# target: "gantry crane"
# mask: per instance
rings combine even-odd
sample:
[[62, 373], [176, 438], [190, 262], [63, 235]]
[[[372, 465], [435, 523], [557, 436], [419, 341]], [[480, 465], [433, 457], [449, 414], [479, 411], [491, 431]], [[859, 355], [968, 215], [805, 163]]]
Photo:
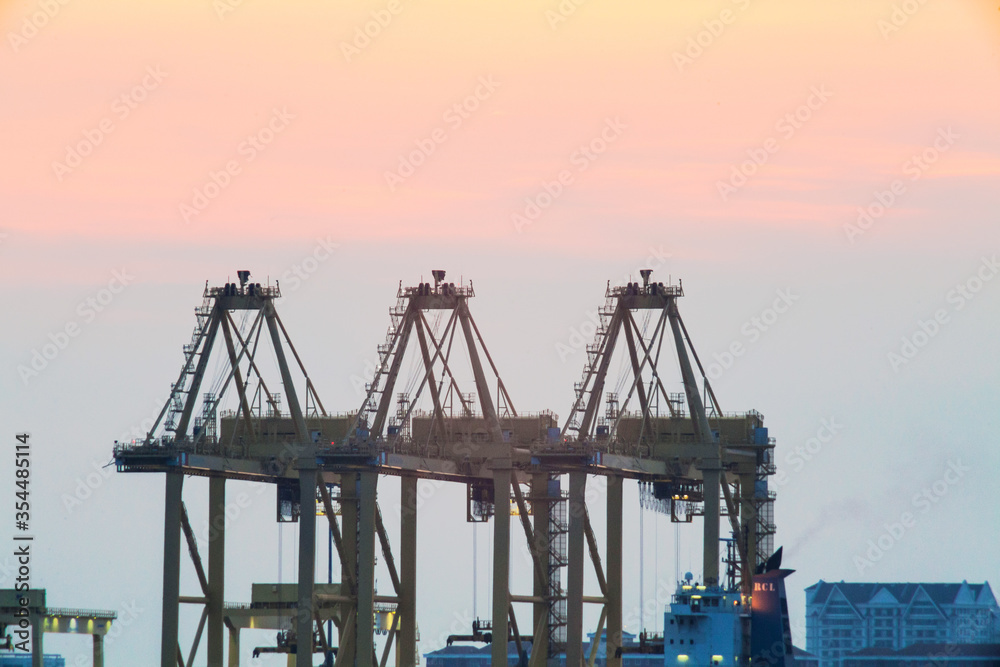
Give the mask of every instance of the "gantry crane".
[[[745, 593], [772, 532], [767, 513], [774, 496], [766, 491], [773, 445], [758, 413], [723, 415], [676, 307], [683, 286], [652, 282], [644, 269], [641, 282], [607, 288], [600, 326], [562, 429], [551, 412], [518, 413], [469, 308], [473, 285], [445, 282], [445, 271], [433, 271], [434, 282], [399, 288], [375, 374], [357, 411], [328, 415], [274, 307], [280, 289], [247, 282], [249, 274], [240, 271], [240, 283], [206, 289], [182, 371], [156, 424], [143, 441], [116, 444], [115, 455], [120, 472], [167, 472], [164, 544], [164, 604], [161, 665], [183, 664], [177, 640], [178, 602], [205, 604], [189, 662], [193, 659], [203, 627], [208, 626], [208, 665], [222, 665], [224, 538], [209, 541], [209, 567], [206, 575], [180, 495], [185, 474], [210, 477], [210, 522], [224, 536], [224, 480], [239, 479], [276, 484], [280, 518], [300, 522], [296, 654], [299, 664], [309, 664], [314, 650], [333, 648], [319, 621], [332, 620], [338, 627], [337, 665], [385, 665], [394, 640], [400, 666], [416, 662], [417, 479], [435, 479], [467, 485], [467, 519], [494, 523], [492, 650], [494, 664], [506, 664], [509, 639], [528, 657], [514, 607], [521, 603], [533, 607], [530, 664], [536, 667], [563, 650], [570, 665], [583, 661], [583, 604], [598, 604], [602, 610], [596, 636], [607, 630], [608, 666], [619, 667], [622, 626], [622, 487], [625, 479], [638, 480], [676, 518], [704, 515], [704, 582], [719, 582], [719, 516], [728, 515], [738, 547], [737, 576]], [[341, 583], [337, 593], [314, 591], [316, 504], [323, 510], [341, 563]], [[509, 582], [512, 504], [532, 558], [532, 594], [513, 594]], [[378, 504], [379, 477], [400, 477], [402, 500], [397, 561]], [[603, 559], [585, 497], [588, 476], [607, 477], [605, 553]], [[181, 598], [179, 586], [180, 533], [186, 536], [203, 594]], [[288, 409], [258, 368], [258, 345], [266, 325]], [[615, 350], [626, 355], [631, 382], [624, 400], [604, 394]], [[669, 393], [659, 367], [669, 325], [684, 393]], [[219, 329], [229, 364], [212, 391], [198, 398]], [[375, 654], [374, 613], [378, 605], [391, 605], [396, 612], [381, 659]], [[394, 589], [387, 595], [375, 591], [375, 563], [378, 546]], [[585, 595], [583, 570], [590, 559], [600, 590]], [[472, 371], [471, 386], [457, 374], [455, 355], [464, 355]], [[229, 387], [236, 386], [234, 411], [219, 412], [220, 402]], [[415, 376], [403, 378], [407, 352], [417, 357]], [[655, 321], [651, 334], [636, 321], [639, 314]], [[247, 314], [239, 327], [233, 313]], [[639, 410], [627, 410], [634, 397]], [[286, 347], [297, 364], [288, 364]], [[559, 481], [568, 474], [568, 491]]]

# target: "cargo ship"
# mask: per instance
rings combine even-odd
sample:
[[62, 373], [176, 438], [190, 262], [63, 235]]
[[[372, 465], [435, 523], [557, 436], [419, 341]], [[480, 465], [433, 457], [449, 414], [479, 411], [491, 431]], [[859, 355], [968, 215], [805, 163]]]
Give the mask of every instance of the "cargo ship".
[[665, 667], [765, 667], [794, 667], [796, 663], [792, 641], [784, 579], [795, 571], [781, 568], [781, 548], [753, 576], [753, 591], [747, 600], [739, 590], [728, 590], [718, 586], [705, 586], [693, 581], [689, 572], [679, 584], [664, 618], [663, 649]]

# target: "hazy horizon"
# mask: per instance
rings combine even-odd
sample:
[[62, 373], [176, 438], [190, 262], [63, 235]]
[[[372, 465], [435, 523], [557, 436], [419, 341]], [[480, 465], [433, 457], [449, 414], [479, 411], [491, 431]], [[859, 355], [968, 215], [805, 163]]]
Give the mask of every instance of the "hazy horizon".
[[[711, 383], [725, 411], [759, 410], [777, 444], [776, 545], [784, 545], [795, 643], [804, 647], [804, 588], [818, 581], [1000, 582], [997, 490], [1000, 291], [996, 214], [1000, 191], [999, 13], [995, 3], [729, 1], [651, 6], [553, 0], [535, 4], [380, 1], [346, 5], [228, 0], [153, 2], [0, 1], [0, 79], [7, 94], [0, 108], [0, 260], [6, 321], [0, 347], [0, 422], [9, 443], [22, 430], [32, 433], [33, 586], [46, 588], [52, 606], [113, 609], [129, 621], [106, 647], [107, 666], [159, 652], [164, 476], [110, 473], [112, 443], [157, 415], [178, 372], [206, 281], [220, 286], [247, 268], [258, 282], [282, 281], [279, 311], [329, 412], [358, 409], [358, 385], [384, 336], [398, 285], [430, 280], [432, 268], [476, 285], [471, 309], [519, 411], [568, 413], [585, 356], [577, 341], [612, 285], [652, 267], [658, 280], [684, 280], [681, 312], [702, 360], [719, 365]], [[478, 528], [477, 599], [473, 604], [473, 528], [465, 523], [465, 489], [450, 485], [432, 492], [420, 510], [418, 606], [422, 654], [475, 615], [488, 616], [489, 533]], [[293, 581], [296, 529], [274, 523], [274, 489], [231, 481], [227, 493], [253, 498], [227, 535], [227, 601], [249, 601], [251, 582]], [[644, 516], [643, 601], [672, 586], [676, 570], [700, 573], [700, 521], [676, 530], [666, 517], [640, 512], [634, 482], [626, 485], [626, 611], [639, 606], [639, 516]], [[87, 638], [46, 635], [46, 651], [91, 664]], [[197, 527], [206, 519], [207, 483], [189, 477], [184, 495]], [[249, 663], [249, 651], [274, 637], [245, 632], [244, 664], [283, 665], [276, 656]], [[188, 647], [199, 617], [193, 609], [182, 609], [182, 644]], [[515, 551], [514, 582], [524, 593], [531, 569]], [[0, 475], [14, 491], [14, 453], [0, 457]], [[398, 483], [380, 482], [384, 513], [398, 495]], [[182, 592], [192, 595], [198, 584], [184, 554]], [[888, 530], [893, 542], [876, 560], [866, 554]], [[12, 584], [10, 563], [0, 556], [0, 588]], [[603, 505], [591, 504], [602, 549]], [[765, 314], [783, 294], [789, 308], [774, 318]], [[585, 632], [595, 631], [599, 609], [586, 610]], [[326, 544], [320, 544], [317, 572], [326, 580]], [[907, 512], [912, 520], [898, 540], [892, 528]], [[13, 509], [0, 538], [15, 534]], [[662, 603], [645, 626], [662, 625]]]

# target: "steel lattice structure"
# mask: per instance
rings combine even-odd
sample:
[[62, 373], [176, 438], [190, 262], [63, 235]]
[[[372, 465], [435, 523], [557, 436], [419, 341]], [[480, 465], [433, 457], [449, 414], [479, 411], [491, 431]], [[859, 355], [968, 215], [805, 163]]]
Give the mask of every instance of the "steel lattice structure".
[[[301, 665], [311, 665], [313, 651], [330, 650], [335, 640], [322, 631], [327, 619], [337, 626], [336, 665], [386, 665], [394, 644], [399, 666], [416, 663], [417, 479], [435, 479], [467, 485], [469, 521], [493, 521], [492, 663], [506, 664], [509, 639], [527, 657], [526, 639], [532, 639], [529, 665], [536, 667], [564, 651], [568, 665], [593, 664], [594, 653], [583, 656], [583, 604], [601, 605], [597, 636], [606, 628], [608, 665], [619, 667], [622, 632], [622, 488], [625, 479], [641, 482], [645, 500], [683, 522], [704, 515], [704, 574], [707, 585], [719, 582], [719, 517], [728, 516], [738, 551], [730, 564], [734, 581], [748, 596], [754, 569], [769, 554], [771, 493], [767, 490], [773, 447], [759, 413], [722, 414], [676, 306], [683, 287], [652, 282], [646, 270], [642, 282], [608, 287], [595, 342], [586, 349], [588, 358], [569, 415], [560, 429], [553, 413], [518, 414], [469, 308], [473, 287], [444, 282], [444, 271], [434, 271], [434, 282], [399, 288], [385, 342], [378, 346], [379, 364], [358, 411], [328, 415], [276, 311], [280, 289], [247, 282], [248, 274], [240, 271], [240, 283], [206, 289], [181, 374], [156, 424], [143, 441], [115, 444], [119, 472], [166, 472], [161, 667], [192, 664], [204, 627], [208, 629], [208, 665], [223, 665], [225, 626], [230, 630], [230, 665], [238, 664], [239, 629], [228, 621], [223, 603], [225, 558], [225, 479], [240, 479], [278, 485], [279, 519], [300, 522], [297, 603], [287, 646]], [[181, 495], [185, 475], [209, 477], [210, 524], [219, 529], [210, 543], [206, 573]], [[316, 506], [326, 518], [341, 564], [341, 583], [335, 590], [315, 588]], [[531, 594], [512, 593], [509, 582], [511, 515], [516, 514], [532, 557], [533, 583]], [[400, 478], [402, 505], [396, 554], [377, 502], [381, 478]], [[588, 476], [607, 477], [606, 530], [603, 555], [585, 498]], [[178, 640], [178, 615], [181, 602], [205, 606], [186, 662]], [[180, 537], [185, 536], [203, 594], [180, 596]], [[262, 337], [274, 353], [287, 410], [261, 374], [258, 351]], [[199, 398], [219, 329], [228, 366], [212, 390]], [[616, 350], [626, 356], [626, 396], [604, 392]], [[679, 365], [684, 394], [669, 394], [659, 370], [663, 352]], [[382, 656], [376, 655], [374, 637], [376, 611], [394, 611]], [[376, 552], [389, 571], [393, 594], [380, 596], [375, 589]], [[415, 392], [401, 390], [407, 352], [416, 357]], [[461, 356], [472, 370], [472, 391], [464, 393], [455, 371]], [[514, 605], [532, 606], [531, 634], [522, 636]], [[583, 570], [590, 559], [600, 589], [586, 595]], [[217, 409], [232, 386], [239, 406], [229, 413]], [[655, 322], [651, 333], [637, 322], [637, 313]], [[422, 395], [430, 398], [431, 410], [415, 409]], [[241, 327], [232, 315], [246, 313]], [[559, 484], [568, 475], [568, 493]]]

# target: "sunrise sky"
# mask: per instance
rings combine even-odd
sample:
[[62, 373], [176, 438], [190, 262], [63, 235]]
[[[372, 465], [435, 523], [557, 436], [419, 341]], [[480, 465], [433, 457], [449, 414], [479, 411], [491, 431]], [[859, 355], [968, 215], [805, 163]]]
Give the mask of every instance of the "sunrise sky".
[[[0, 256], [5, 324], [0, 335], [0, 439], [26, 429], [36, 438], [37, 578], [57, 606], [118, 609], [133, 600], [145, 609], [108, 649], [109, 666], [158, 651], [162, 476], [110, 475], [76, 508], [63, 499], [110, 458], [112, 440], [157, 412], [176, 374], [205, 280], [221, 285], [245, 267], [261, 282], [280, 278], [286, 293], [280, 308], [329, 408], [355, 410], [360, 400], [354, 384], [384, 333], [398, 280], [413, 284], [438, 267], [476, 284], [475, 313], [512, 393], [523, 409], [567, 413], [584, 355], [558, 352], [603, 301], [605, 281], [621, 282], [648, 266], [685, 281], [684, 316], [703, 358], [722, 354], [784, 289], [800, 299], [713, 383], [725, 409], [763, 411], [789, 480], [778, 491], [778, 544], [785, 544], [794, 616], [804, 615], [802, 589], [818, 580], [988, 581], [999, 588], [996, 486], [999, 296], [996, 262], [1000, 192], [1000, 13], [996, 2], [972, 0], [717, 0], [701, 2], [532, 2], [181, 0], [160, 3], [117, 0], [0, 0]], [[421, 551], [430, 579], [421, 589], [421, 651], [430, 651], [471, 603], [451, 600], [441, 585], [455, 564], [435, 561], [434, 536], [465, 528], [461, 490], [434, 496], [441, 525], [422, 524]], [[854, 558], [957, 458], [972, 468], [883, 561], [861, 572]], [[248, 554], [231, 577], [226, 599], [248, 599], [249, 583], [278, 577], [271, 495], [230, 538]], [[789, 457], [830, 417], [846, 425], [833, 442], [801, 467]], [[674, 578], [674, 527], [648, 514], [644, 529], [657, 532], [658, 576]], [[71, 323], [81, 330], [44, 368], [30, 372], [33, 355]], [[943, 308], [948, 320], [912, 358], [896, 361], [921, 326]], [[698, 565], [696, 530], [680, 546], [682, 571]], [[68, 657], [90, 654], [86, 642], [55, 638], [50, 644]], [[99, 309], [80, 305], [110, 286], [124, 288]], [[304, 259], [336, 247], [290, 289]], [[294, 535], [285, 528], [283, 577], [290, 580]], [[647, 627], [662, 622], [662, 609], [646, 618]], [[13, 464], [0, 456], [0, 481]]]

